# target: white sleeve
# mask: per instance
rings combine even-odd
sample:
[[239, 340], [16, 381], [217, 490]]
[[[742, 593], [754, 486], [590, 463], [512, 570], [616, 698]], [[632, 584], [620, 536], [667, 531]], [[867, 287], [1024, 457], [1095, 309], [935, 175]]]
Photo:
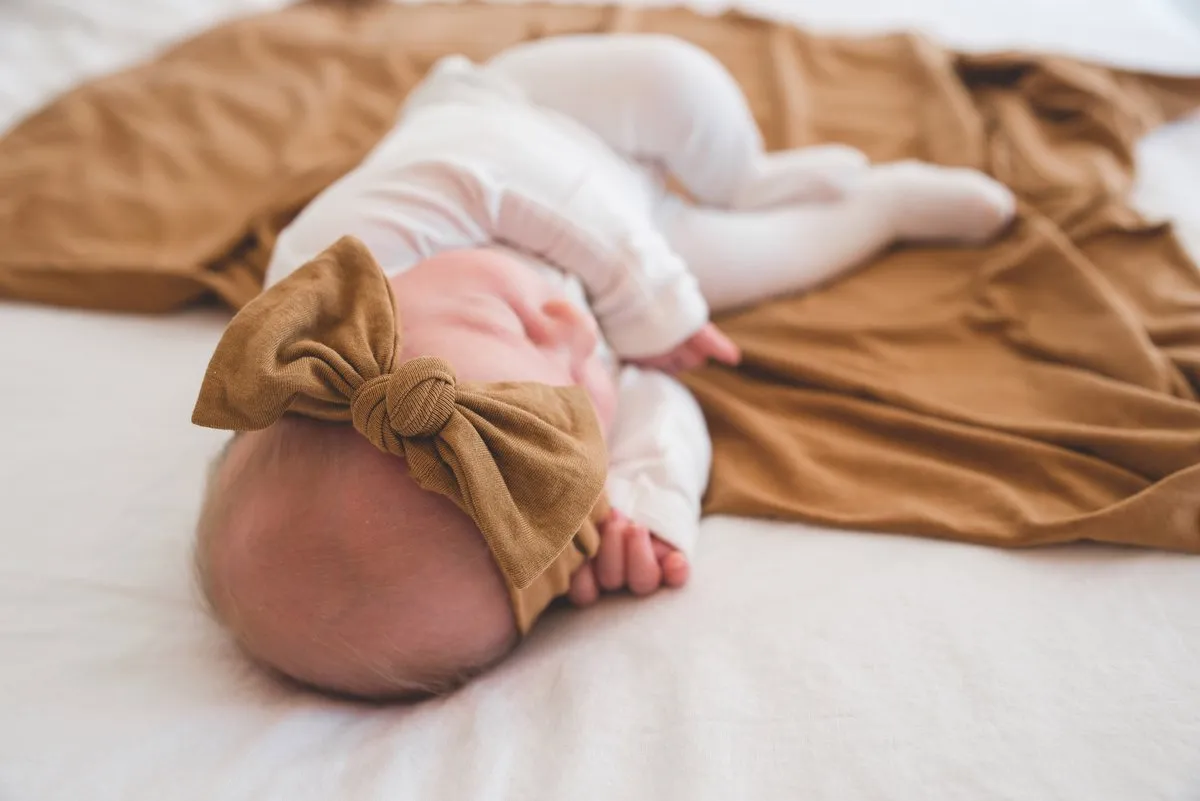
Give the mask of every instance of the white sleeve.
[[649, 217], [625, 209], [636, 204], [625, 204], [585, 181], [568, 197], [556, 197], [534, 180], [515, 182], [505, 189], [494, 234], [498, 240], [545, 260], [582, 281], [592, 309], [611, 348], [624, 359], [661, 355], [684, 341], [706, 324], [710, 312], [695, 278]]
[[408, 166], [393, 174], [379, 175], [380, 169], [367, 164], [344, 176], [317, 196], [278, 237], [267, 274], [267, 285], [277, 282], [345, 235], [354, 235], [366, 245], [388, 275], [400, 274], [422, 260], [446, 251], [486, 246], [491, 240], [489, 221], [495, 217], [499, 202], [495, 191], [463, 169], [451, 164], [431, 163]]
[[692, 552], [698, 535], [702, 498], [708, 482], [711, 465], [711, 441], [698, 403], [682, 384], [666, 374], [627, 366], [621, 372], [616, 421], [610, 439], [610, 462], [607, 489], [611, 505], [634, 521], [647, 527], [658, 537], [685, 553]]
[[515, 152], [500, 178], [491, 171], [444, 162], [411, 164], [381, 180], [368, 169], [347, 176], [315, 199], [279, 237], [268, 273], [268, 283], [274, 283], [347, 233], [361, 239], [390, 276], [440, 252], [502, 243], [542, 259], [580, 279], [607, 340], [616, 353], [624, 359], [658, 355], [685, 341], [708, 321], [708, 307], [693, 276], [648, 216], [625, 210], [627, 205], [588, 181], [566, 186], [552, 163], [540, 165], [534, 156]]

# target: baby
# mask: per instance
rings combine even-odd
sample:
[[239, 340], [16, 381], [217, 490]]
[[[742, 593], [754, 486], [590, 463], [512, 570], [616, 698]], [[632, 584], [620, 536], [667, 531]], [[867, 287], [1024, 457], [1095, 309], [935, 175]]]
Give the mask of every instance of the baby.
[[[712, 359], [733, 366], [739, 349], [709, 322], [709, 314], [820, 286], [897, 241], [983, 242], [1012, 219], [1016, 202], [1006, 189], [978, 172], [908, 162], [873, 166], [856, 150], [835, 145], [767, 154], [745, 99], [731, 76], [707, 53], [670, 37], [638, 36], [563, 36], [513, 48], [480, 66], [457, 56], [442, 60], [410, 97], [394, 128], [359, 166], [318, 196], [279, 237], [266, 281], [275, 285], [347, 234], [364, 244], [389, 280], [403, 330], [401, 359], [435, 356], [452, 365], [460, 380], [582, 387], [604, 432], [609, 456], [605, 492], [611, 512], [599, 522], [595, 557], [575, 563], [562, 589], [577, 605], [591, 604], [604, 591], [628, 590], [637, 596], [684, 584], [697, 533], [711, 450], [700, 409], [672, 374]], [[264, 429], [237, 434], [214, 465], [199, 526], [197, 561], [213, 610], [251, 656], [288, 676], [331, 692], [379, 698], [443, 692], [503, 657], [520, 639], [512, 592], [472, 517], [444, 496], [417, 487], [403, 458], [378, 450], [352, 427], [288, 415]]]

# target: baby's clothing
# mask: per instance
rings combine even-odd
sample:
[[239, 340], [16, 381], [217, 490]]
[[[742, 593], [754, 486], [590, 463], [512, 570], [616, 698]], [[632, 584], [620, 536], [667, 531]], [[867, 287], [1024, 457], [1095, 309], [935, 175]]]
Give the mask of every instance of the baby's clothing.
[[[767, 155], [745, 100], [731, 76], [709, 54], [672, 38], [651, 36], [581, 36], [550, 39], [511, 49], [481, 67], [461, 57], [444, 58], [409, 98], [396, 126], [360, 165], [316, 198], [280, 236], [268, 272], [268, 284], [277, 281], [345, 234], [361, 238], [389, 274], [397, 274], [442, 251], [489, 246], [506, 248], [561, 285], [576, 304], [596, 316], [619, 378], [617, 417], [610, 439], [609, 499], [612, 506], [686, 553], [695, 542], [711, 458], [711, 443], [698, 405], [682, 385], [665, 374], [619, 365], [617, 360], [659, 355], [682, 343], [707, 322], [710, 307], [728, 307], [813, 284], [890, 239], [892, 231], [870, 203], [830, 221], [775, 207], [800, 199], [821, 170], [830, 181], [862, 164], [860, 157], [831, 149], [823, 166], [821, 149]], [[667, 172], [708, 208], [693, 207], [666, 191]], [[755, 271], [740, 269], [747, 249]], [[738, 233], [767, 238], [765, 244], [748, 241]], [[805, 249], [817, 253], [806, 267]]]
[[643, 169], [613, 151], [592, 132], [567, 117], [529, 103], [514, 83], [458, 56], [440, 61], [405, 105], [398, 123], [361, 165], [318, 196], [280, 236], [268, 272], [268, 284], [297, 267], [341, 235], [352, 234], [364, 242], [390, 275], [443, 251], [501, 243], [556, 267], [581, 282], [606, 338], [622, 357], [648, 356], [668, 350], [705, 324], [709, 311], [694, 278], [654, 225], [654, 213], [665, 192], [653, 169]]
[[[596, 316], [607, 343], [601, 344], [618, 376], [617, 417], [610, 435], [609, 502], [676, 548], [690, 552], [697, 535], [701, 501], [711, 463], [711, 445], [700, 409], [683, 385], [664, 374], [618, 363], [617, 359], [658, 354], [678, 345], [707, 322], [709, 308], [690, 272], [654, 225], [667, 194], [661, 169], [623, 157], [577, 121], [531, 103], [517, 83], [458, 56], [441, 60], [407, 102], [397, 126], [357, 168], [315, 199], [280, 236], [267, 276], [273, 284], [345, 233], [360, 237], [388, 273], [394, 275], [439, 252], [499, 242], [559, 286], [578, 307]], [[624, 102], [621, 92], [608, 97], [617, 106]]]

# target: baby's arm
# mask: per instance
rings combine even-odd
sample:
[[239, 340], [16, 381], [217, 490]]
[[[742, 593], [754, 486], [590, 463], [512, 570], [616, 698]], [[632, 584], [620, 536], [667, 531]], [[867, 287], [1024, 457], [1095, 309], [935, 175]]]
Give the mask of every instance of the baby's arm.
[[503, 180], [488, 170], [447, 163], [413, 164], [390, 172], [365, 165], [324, 192], [280, 235], [268, 274], [271, 281], [279, 280], [343, 235], [355, 235], [365, 243], [388, 274], [396, 274], [437, 253], [500, 242], [534, 255], [581, 279], [593, 310], [614, 352], [626, 359], [660, 356], [681, 345], [706, 325], [709, 310], [694, 278], [646, 214], [637, 214], [593, 185], [569, 185], [551, 164], [542, 163], [532, 154], [510, 153]]
[[658, 356], [674, 349], [701, 330], [708, 322], [709, 308], [691, 272], [647, 214], [587, 183], [577, 187], [569, 197], [556, 197], [552, 186], [545, 186], [533, 175], [504, 188], [494, 231], [496, 239], [538, 257], [581, 280], [608, 343], [619, 356], [627, 360]]
[[711, 444], [700, 407], [684, 386], [663, 373], [627, 366], [621, 372], [616, 422], [609, 440], [610, 461], [607, 491], [611, 506], [625, 519], [609, 524], [618, 530], [613, 538], [606, 525], [598, 557], [577, 575], [571, 598], [580, 604], [594, 600], [600, 589], [612, 591], [629, 587], [635, 594], [646, 595], [663, 585], [678, 586], [687, 578], [687, 557], [694, 548], [698, 534], [703, 494], [707, 485], [711, 463]]
[[345, 233], [361, 238], [389, 274], [402, 272], [421, 260], [445, 251], [482, 246], [495, 240], [534, 255], [581, 279], [609, 344], [624, 359], [658, 356], [674, 349], [706, 325], [709, 309], [694, 278], [649, 217], [593, 185], [568, 183], [554, 163], [546, 164], [534, 154], [509, 152], [502, 179], [489, 170], [446, 163], [413, 164], [391, 172], [363, 168], [320, 195], [280, 237], [270, 271], [276, 281]]

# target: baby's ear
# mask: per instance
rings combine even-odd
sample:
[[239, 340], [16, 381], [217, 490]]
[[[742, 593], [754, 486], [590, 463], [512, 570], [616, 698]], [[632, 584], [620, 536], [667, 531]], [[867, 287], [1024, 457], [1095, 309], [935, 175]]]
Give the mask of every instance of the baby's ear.
[[539, 346], [550, 346], [561, 343], [578, 315], [577, 311], [564, 299], [553, 299], [542, 303], [530, 302], [521, 299], [512, 305], [520, 319], [530, 341]]
[[556, 327], [572, 327], [580, 323], [581, 314], [575, 306], [565, 299], [558, 298], [545, 301], [540, 308], [541, 315], [552, 325]]
[[561, 298], [555, 298], [544, 302], [533, 311], [531, 324], [526, 324], [526, 330], [530, 339], [538, 346], [566, 348], [579, 357], [585, 357], [595, 349], [597, 332], [594, 322], [569, 301]]

